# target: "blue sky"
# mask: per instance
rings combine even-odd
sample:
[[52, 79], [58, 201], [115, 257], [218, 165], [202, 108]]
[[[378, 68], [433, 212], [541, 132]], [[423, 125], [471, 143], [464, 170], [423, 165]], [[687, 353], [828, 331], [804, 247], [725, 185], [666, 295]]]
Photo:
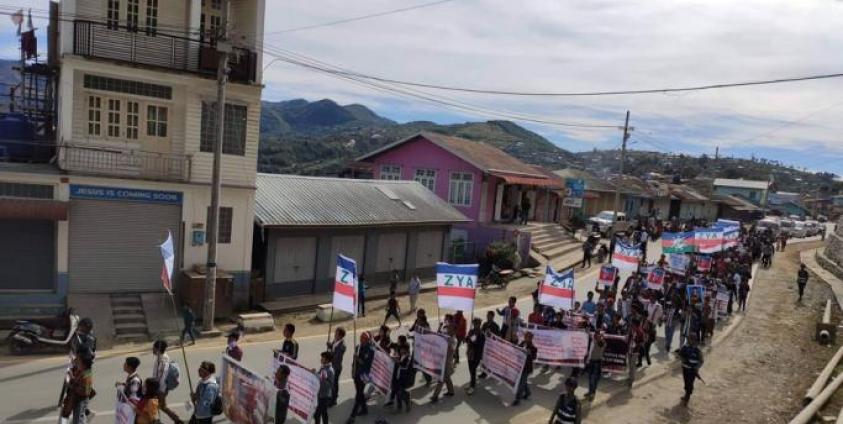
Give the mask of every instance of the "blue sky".
[[[843, 2], [832, 0], [591, 0], [584, 2], [549, 0], [455, 0], [427, 8], [343, 24], [280, 34], [276, 31], [420, 4], [430, 0], [266, 0], [266, 63], [282, 48], [359, 72], [396, 79], [465, 87], [531, 91], [594, 91], [666, 87], [843, 72], [843, 35], [838, 28], [843, 19]], [[472, 95], [417, 89], [427, 95], [437, 95], [479, 107], [569, 123], [622, 125], [625, 110], [632, 110], [633, 148], [712, 155], [717, 145], [723, 155], [764, 157], [807, 168], [843, 174], [843, 122], [837, 118], [843, 114], [843, 78], [820, 81], [667, 95], [663, 94], [617, 97], [538, 98]], [[484, 114], [466, 113], [383, 92], [278, 61], [265, 72], [265, 100], [330, 98], [342, 103], [361, 103], [396, 121], [427, 120], [449, 123], [495, 118]], [[618, 147], [621, 135], [616, 129], [586, 129], [519, 122], [566, 149], [576, 151]], [[7, 17], [0, 16], [0, 57], [15, 57], [14, 31]], [[0, 5], [28, 5], [46, 10], [47, 0], [0, 0]]]

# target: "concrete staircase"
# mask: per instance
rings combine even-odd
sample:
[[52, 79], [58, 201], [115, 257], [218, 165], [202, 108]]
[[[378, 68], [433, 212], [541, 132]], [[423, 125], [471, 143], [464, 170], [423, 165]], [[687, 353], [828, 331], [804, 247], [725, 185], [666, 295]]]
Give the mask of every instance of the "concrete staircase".
[[531, 235], [531, 249], [546, 260], [552, 262], [558, 259], [581, 251], [582, 243], [576, 239], [562, 227], [556, 224], [536, 223], [532, 223], [528, 225], [528, 230]]
[[112, 294], [110, 297], [115, 333], [115, 338], [118, 343], [135, 342], [141, 342], [148, 341], [149, 337], [146, 318], [140, 294]]

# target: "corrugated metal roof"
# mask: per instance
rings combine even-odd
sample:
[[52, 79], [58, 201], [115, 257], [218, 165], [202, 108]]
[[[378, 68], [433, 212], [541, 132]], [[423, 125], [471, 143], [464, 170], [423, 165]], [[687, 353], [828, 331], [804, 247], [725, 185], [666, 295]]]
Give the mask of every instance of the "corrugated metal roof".
[[759, 189], [764, 190], [769, 188], [769, 182], [765, 181], [748, 180], [738, 179], [728, 179], [716, 178], [713, 183], [714, 186], [740, 188]]
[[567, 168], [561, 170], [553, 171], [555, 175], [563, 179], [569, 178], [574, 179], [582, 179], [585, 183], [585, 191], [608, 192], [615, 192], [615, 186], [606, 180], [598, 178], [597, 176], [587, 171], [573, 168]]
[[363, 180], [259, 173], [256, 180], [257, 187], [255, 213], [257, 223], [262, 226], [358, 226], [363, 225], [382, 226], [386, 225], [454, 223], [471, 221], [463, 214], [416, 181]]

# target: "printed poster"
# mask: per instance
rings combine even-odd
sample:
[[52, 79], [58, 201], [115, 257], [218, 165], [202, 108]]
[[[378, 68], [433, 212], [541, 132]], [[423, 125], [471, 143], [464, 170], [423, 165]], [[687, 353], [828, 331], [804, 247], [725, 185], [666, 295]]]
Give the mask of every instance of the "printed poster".
[[629, 348], [626, 335], [613, 335], [605, 334], [604, 339], [606, 343], [602, 364], [602, 371], [610, 373], [619, 374], [627, 372], [627, 356]]
[[231, 422], [239, 424], [262, 424], [270, 414], [270, 405], [275, 396], [275, 389], [272, 383], [267, 379], [250, 370], [237, 361], [227, 355], [223, 355], [222, 370], [220, 377], [220, 387], [223, 403], [223, 413]]
[[418, 329], [414, 336], [413, 362], [416, 369], [440, 381], [444, 380], [445, 369], [447, 357], [448, 345], [448, 337], [438, 333], [432, 332], [422, 329]]
[[715, 300], [717, 310], [718, 318], [721, 319], [725, 318], [728, 314], [728, 303], [730, 295], [729, 289], [723, 288], [719, 288], [716, 295]]
[[581, 368], [585, 366], [585, 358], [588, 354], [589, 340], [589, 334], [584, 331], [566, 330], [534, 325], [518, 326], [518, 339], [522, 340], [526, 331], [533, 332], [533, 343], [537, 350], [537, 357], [534, 363], [559, 366], [569, 366]]
[[375, 389], [384, 396], [388, 396], [391, 390], [392, 379], [395, 362], [388, 353], [384, 351], [381, 347], [377, 346], [375, 350], [375, 353], [369, 377], [370, 377], [370, 382]]
[[487, 373], [508, 388], [512, 393], [516, 392], [527, 357], [527, 352], [515, 345], [506, 341], [503, 339], [494, 335], [490, 335], [486, 339], [483, 356], [480, 363]]
[[274, 376], [277, 369], [282, 365], [286, 365], [290, 368], [291, 372], [289, 377], [288, 386], [290, 394], [290, 403], [288, 411], [288, 417], [292, 417], [303, 424], [307, 424], [313, 415], [317, 406], [319, 386], [319, 377], [301, 364], [290, 358], [276, 352], [272, 365], [270, 375]]
[[122, 390], [118, 390], [117, 393], [118, 394], [115, 409], [115, 424], [135, 424], [135, 411]]

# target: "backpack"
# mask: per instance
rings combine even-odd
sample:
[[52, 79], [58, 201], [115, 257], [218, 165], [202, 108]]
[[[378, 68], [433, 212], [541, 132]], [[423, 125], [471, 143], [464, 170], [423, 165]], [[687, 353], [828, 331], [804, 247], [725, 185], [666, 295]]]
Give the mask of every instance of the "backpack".
[[218, 390], [218, 392], [216, 396], [211, 404], [210, 410], [212, 415], [215, 416], [221, 415], [223, 412], [223, 406], [222, 397]]
[[165, 386], [167, 391], [171, 391], [176, 389], [180, 383], [180, 371], [178, 366], [176, 362], [169, 362], [167, 368], [165, 378]]

